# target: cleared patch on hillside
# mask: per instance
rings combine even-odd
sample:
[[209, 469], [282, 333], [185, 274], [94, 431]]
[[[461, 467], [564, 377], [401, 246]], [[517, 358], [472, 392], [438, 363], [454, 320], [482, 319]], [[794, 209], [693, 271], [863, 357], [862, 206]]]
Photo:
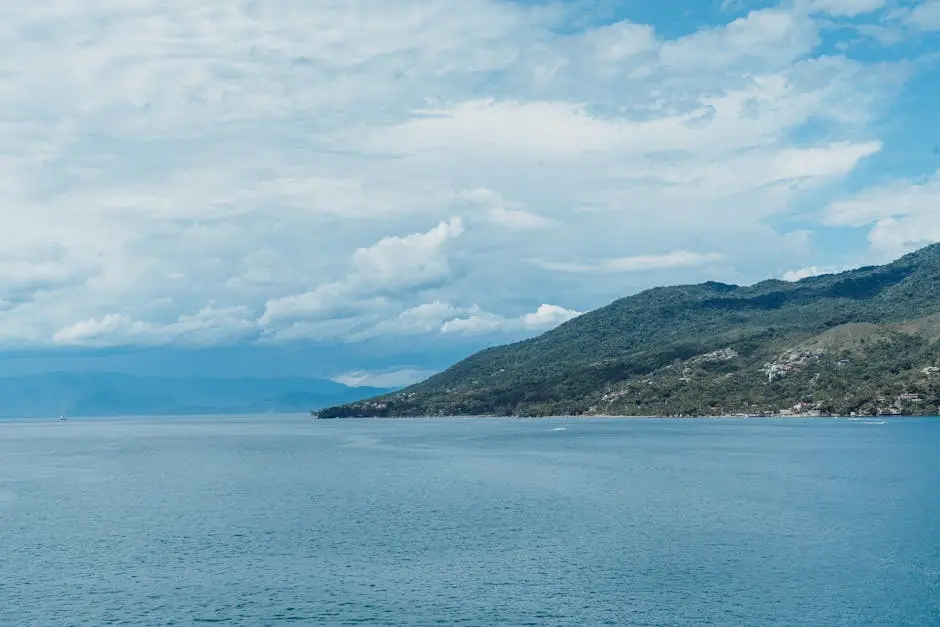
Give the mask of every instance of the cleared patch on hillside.
[[881, 342], [890, 342], [896, 338], [898, 332], [887, 326], [868, 323], [848, 323], [828, 330], [801, 343], [794, 350], [811, 353], [836, 353], [844, 351], [855, 353], [864, 352], [868, 346]]

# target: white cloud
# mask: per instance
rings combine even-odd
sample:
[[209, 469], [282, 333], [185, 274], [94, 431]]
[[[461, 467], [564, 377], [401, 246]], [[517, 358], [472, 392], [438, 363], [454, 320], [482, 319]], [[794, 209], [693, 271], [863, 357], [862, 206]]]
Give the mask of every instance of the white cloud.
[[383, 312], [362, 312], [346, 316], [338, 315], [297, 321], [268, 328], [269, 341], [279, 342], [314, 339], [356, 343], [379, 339], [407, 338], [412, 336], [463, 335], [504, 334], [511, 333], [529, 335], [549, 330], [582, 314], [576, 311], [554, 305], [542, 304], [535, 311], [516, 317], [508, 317], [485, 310], [478, 305], [456, 306], [439, 300], [406, 307], [400, 302], [388, 302]]
[[807, 8], [811, 11], [825, 13], [839, 17], [853, 17], [876, 11], [883, 8], [886, 4], [886, 0], [808, 0]]
[[526, 102], [486, 99], [460, 102], [450, 107], [414, 110], [410, 119], [392, 127], [377, 129], [360, 142], [361, 150], [378, 153], [392, 151], [401, 155], [438, 151], [443, 148], [459, 145], [477, 154], [496, 152], [515, 157], [542, 159], [571, 159], [584, 152], [610, 150], [625, 141], [630, 128], [622, 123], [609, 123], [588, 114], [583, 105], [567, 102]]
[[908, 22], [925, 31], [940, 31], [940, 0], [928, 0], [916, 6], [909, 15]]
[[435, 301], [407, 308], [396, 316], [387, 318], [364, 330], [348, 336], [350, 341], [361, 341], [373, 338], [418, 335], [432, 335], [438, 333], [445, 321], [466, 313], [475, 311], [479, 308], [461, 308], [439, 301]]
[[460, 217], [455, 217], [447, 222], [443, 222], [428, 232], [409, 235], [405, 237], [387, 237], [370, 247], [358, 249], [352, 256], [353, 278], [365, 284], [394, 289], [418, 286], [447, 277], [450, 272], [448, 260], [443, 251], [446, 243], [459, 237], [463, 232], [463, 226]]
[[524, 326], [528, 330], [542, 330], [555, 327], [576, 317], [582, 313], [554, 305], [542, 304], [535, 312], [526, 314], [522, 318]]
[[555, 225], [557, 223], [550, 219], [528, 211], [517, 209], [511, 209], [501, 206], [492, 208], [488, 212], [488, 216], [490, 220], [497, 224], [513, 230], [522, 230], [537, 229]]
[[455, 318], [444, 323], [440, 330], [444, 334], [465, 334], [465, 335], [498, 333], [507, 330], [517, 330], [522, 327], [522, 320], [509, 318], [487, 312], [482, 312], [462, 318]]
[[862, 192], [852, 197], [831, 203], [826, 209], [822, 218], [824, 223], [831, 226], [870, 227], [869, 240], [881, 259], [894, 257], [925, 245], [940, 241], [940, 169], [933, 176], [921, 182], [898, 180]]
[[551, 329], [580, 315], [580, 312], [553, 305], [542, 304], [535, 312], [526, 314], [517, 318], [510, 318], [487, 312], [481, 311], [465, 317], [451, 319], [444, 323], [440, 331], [445, 334], [458, 334], [469, 335], [519, 331], [543, 331]]
[[791, 12], [778, 9], [765, 9], [751, 12], [725, 26], [705, 29], [676, 41], [663, 43], [660, 52], [661, 61], [667, 68], [678, 68], [684, 71], [736, 67], [746, 64], [759, 64], [765, 69], [782, 67], [812, 51], [818, 42], [818, 29], [814, 23], [797, 12]]
[[352, 387], [364, 387], [397, 388], [404, 387], [419, 382], [433, 375], [436, 371], [420, 369], [398, 369], [390, 371], [371, 371], [359, 370], [346, 373], [334, 377], [333, 381]]
[[873, 249], [882, 253], [881, 260], [888, 260], [930, 244], [940, 242], [940, 218], [935, 214], [917, 214], [899, 218], [886, 218], [878, 221], [871, 230], [869, 238]]
[[658, 47], [655, 30], [648, 25], [634, 23], [627, 21], [621, 21], [611, 25], [599, 28], [586, 34], [584, 38], [587, 46], [595, 55], [600, 64], [616, 63], [635, 58], [646, 53], [655, 52]]
[[81, 284], [93, 274], [93, 269], [77, 262], [66, 255], [57, 247], [47, 248], [35, 250], [13, 250], [0, 253], [0, 297], [4, 296], [17, 300], [31, 300], [39, 292]]
[[156, 345], [168, 344], [196, 346], [210, 345], [241, 339], [253, 333], [257, 328], [247, 307], [217, 308], [210, 305], [193, 314], [181, 316], [175, 321], [165, 324], [134, 320], [126, 315], [118, 313], [107, 314], [102, 317], [81, 321], [59, 330], [52, 337], [57, 344], [84, 346]]
[[110, 335], [122, 330], [143, 327], [142, 323], [135, 323], [123, 314], [108, 314], [100, 319], [92, 319], [76, 323], [55, 333], [53, 340], [62, 343], [80, 343], [95, 339], [105, 334]]
[[[633, 272], [639, 289], [644, 269], [672, 269], [677, 282], [689, 268], [718, 261], [718, 256], [684, 252], [624, 258], [624, 251], [721, 250], [724, 267], [751, 276], [778, 266], [789, 237], [779, 229], [805, 199], [838, 197], [844, 178], [882, 147], [874, 126], [907, 76], [904, 64], [873, 64], [822, 51], [820, 32], [831, 16], [866, 16], [877, 3], [814, 0], [815, 14], [800, 0], [675, 38], [629, 19], [598, 26], [592, 2], [522, 4], [497, 0], [362, 0], [358, 2], [285, 0], [276, 4], [170, 0], [17, 3], [0, 25], [0, 95], [6, 111], [0, 137], [0, 332], [1, 344], [210, 342], [260, 336], [268, 341], [437, 333], [445, 325], [527, 331], [539, 325], [514, 315], [520, 302], [595, 302], [620, 296], [625, 287], [605, 274]], [[915, 223], [912, 215], [895, 215], [871, 232], [886, 249]], [[927, 29], [932, 1], [910, 12]], [[207, 304], [232, 315], [191, 319]], [[517, 259], [564, 259], [520, 266]], [[559, 274], [581, 274], [577, 284]]]
[[880, 151], [883, 145], [878, 141], [860, 143], [840, 143], [812, 149], [793, 149], [782, 151], [777, 157], [777, 180], [803, 179], [808, 177], [820, 179], [825, 177], [842, 176], [851, 171], [859, 161]]
[[558, 225], [556, 221], [533, 212], [525, 210], [520, 203], [508, 201], [499, 193], [493, 190], [482, 188], [459, 192], [454, 196], [458, 203], [465, 203], [476, 211], [483, 210], [484, 219], [489, 222], [505, 229], [518, 231], [522, 230], [539, 229]]
[[541, 261], [534, 261], [535, 264], [546, 269], [559, 272], [587, 274], [602, 273], [637, 272], [668, 268], [682, 268], [700, 266], [720, 261], [725, 257], [719, 253], [698, 253], [680, 250], [658, 255], [645, 255], [615, 258], [593, 263], [572, 263]]
[[836, 270], [829, 269], [816, 266], [809, 266], [803, 268], [795, 269], [784, 272], [781, 277], [782, 280], [790, 282], [796, 282], [806, 278], [808, 278], [836, 272]]
[[293, 320], [342, 314], [347, 311], [365, 311], [385, 308], [386, 294], [422, 286], [447, 278], [451, 271], [444, 245], [463, 234], [462, 220], [457, 216], [425, 233], [418, 233], [402, 237], [386, 237], [371, 246], [356, 250], [352, 255], [349, 272], [343, 280], [320, 285], [311, 291], [268, 301], [259, 323], [267, 326], [278, 320]]

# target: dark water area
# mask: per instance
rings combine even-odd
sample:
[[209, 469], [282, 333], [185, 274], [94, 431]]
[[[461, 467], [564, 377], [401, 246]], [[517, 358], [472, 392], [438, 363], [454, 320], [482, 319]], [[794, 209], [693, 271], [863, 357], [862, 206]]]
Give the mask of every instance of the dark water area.
[[203, 622], [237, 625], [311, 624], [320, 625], [940, 625], [940, 419], [785, 419], [615, 420], [611, 419], [318, 421], [296, 416], [0, 422], [0, 625], [188, 625]]

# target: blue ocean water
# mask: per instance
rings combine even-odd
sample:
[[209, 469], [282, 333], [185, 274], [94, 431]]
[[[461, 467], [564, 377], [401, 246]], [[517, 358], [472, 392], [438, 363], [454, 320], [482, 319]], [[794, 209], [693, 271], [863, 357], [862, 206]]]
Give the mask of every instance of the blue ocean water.
[[843, 419], [614, 420], [610, 419], [316, 421], [303, 417], [244, 417], [0, 422], [0, 625], [187, 625], [203, 622], [243, 625], [305, 624], [326, 625], [940, 625], [940, 419], [847, 420]]

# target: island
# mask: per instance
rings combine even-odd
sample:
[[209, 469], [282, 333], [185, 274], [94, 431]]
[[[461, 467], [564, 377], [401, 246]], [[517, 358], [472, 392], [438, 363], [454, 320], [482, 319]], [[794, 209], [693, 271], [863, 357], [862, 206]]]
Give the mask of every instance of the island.
[[585, 314], [535, 338], [481, 351], [429, 379], [400, 391], [316, 411], [319, 418], [434, 416], [820, 416], [937, 415], [940, 404], [940, 244], [934, 244], [885, 265], [811, 277], [793, 283], [770, 279], [747, 287], [720, 283], [654, 288]]

